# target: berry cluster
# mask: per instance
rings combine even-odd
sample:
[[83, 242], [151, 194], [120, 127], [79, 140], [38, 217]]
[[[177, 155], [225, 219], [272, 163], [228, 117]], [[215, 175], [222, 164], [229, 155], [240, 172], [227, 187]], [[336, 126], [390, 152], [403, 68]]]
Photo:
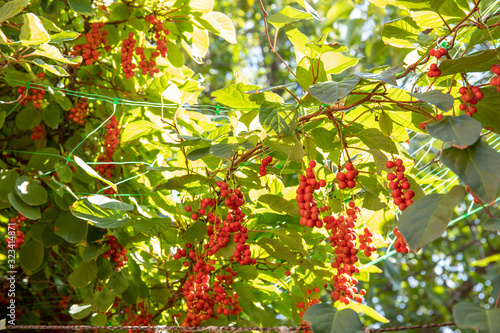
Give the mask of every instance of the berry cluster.
[[[113, 155], [118, 145], [119, 141], [120, 129], [118, 123], [115, 116], [113, 115], [110, 120], [110, 123], [106, 124], [107, 132], [104, 136], [105, 141], [104, 146], [106, 150], [106, 155], [104, 156], [102, 155], [98, 156], [98, 161], [103, 162], [110, 162], [106, 164], [100, 164], [95, 167], [96, 171], [101, 175], [109, 179], [113, 178], [115, 168], [114, 164], [110, 163], [113, 159]], [[104, 193], [110, 195], [115, 193], [113, 189], [109, 187], [109, 189], [104, 190]]]
[[135, 76], [134, 68], [135, 70], [136, 66], [132, 62], [134, 47], [136, 43], [133, 32], [129, 32], [128, 36], [129, 37], [122, 41], [121, 56], [122, 65], [126, 78], [128, 79]]
[[71, 300], [71, 295], [67, 295], [67, 296], [62, 297], [62, 299], [59, 303], [59, 306], [63, 309], [67, 309], [69, 304], [70, 298]]
[[33, 132], [30, 137], [34, 140], [40, 140], [42, 139], [43, 131], [43, 127], [40, 123], [40, 125], [38, 125], [33, 128]]
[[75, 106], [70, 109], [70, 113], [68, 117], [72, 121], [77, 124], [84, 125], [85, 123], [84, 117], [85, 118], [86, 117], [88, 110], [87, 111], [88, 105], [87, 98], [83, 98], [82, 100], [75, 102]]
[[118, 270], [125, 265], [128, 260], [127, 255], [126, 257], [127, 249], [120, 244], [118, 242], [116, 237], [112, 235], [105, 235], [104, 240], [106, 245], [110, 246], [109, 250], [103, 254], [103, 258], [105, 259], [109, 258], [111, 262], [115, 263], [115, 270]]
[[187, 307], [187, 314], [181, 326], [186, 327], [199, 326], [201, 322], [213, 318], [217, 320], [219, 315], [229, 316], [230, 314], [237, 315], [243, 310], [239, 305], [238, 296], [236, 292], [228, 290], [229, 286], [233, 283], [233, 278], [237, 276], [237, 271], [232, 271], [230, 267], [226, 267], [227, 276], [221, 272], [215, 276], [215, 280], [212, 288], [210, 284], [211, 272], [214, 270], [213, 259], [210, 264], [205, 264], [201, 258], [195, 267], [197, 270], [192, 269], [197, 274], [191, 274], [183, 286], [182, 291], [186, 301]]
[[490, 84], [497, 87], [497, 91], [500, 92], [500, 64], [494, 64], [493, 66], [492, 64], [491, 71], [497, 76], [495, 76], [490, 80]]
[[[148, 314], [143, 302], [139, 302], [137, 307], [139, 309], [134, 309], [126, 308], [125, 313], [129, 314], [126, 321], [121, 326], [151, 326], [152, 316], [151, 312]], [[154, 333], [155, 331], [153, 329], [144, 331], [147, 333]], [[134, 330], [128, 330], [128, 333], [134, 332]], [[130, 314], [130, 312], [137, 313], [135, 314]]]
[[[442, 47], [439, 49], [432, 49], [429, 51], [429, 55], [434, 57], [439, 60], [441, 57], [447, 54], [447, 52], [446, 48]], [[428, 77], [437, 77], [441, 76], [441, 72], [438, 68], [438, 66], [436, 62], [435, 64], [431, 64], [429, 72], [427, 73]]]
[[98, 50], [99, 47], [104, 46], [106, 51], [110, 52], [111, 47], [107, 45], [107, 40], [105, 36], [109, 33], [107, 31], [101, 30], [105, 23], [92, 23], [90, 32], [85, 33], [86, 43], [77, 45], [74, 46], [74, 55], [81, 54], [84, 60], [85, 65], [91, 65], [98, 60], [101, 54]]
[[366, 257], [370, 257], [373, 252], [377, 251], [375, 247], [370, 245], [373, 241], [373, 235], [369, 229], [368, 228], [364, 228], [364, 234], [359, 234], [358, 239], [360, 244], [358, 249], [363, 250], [363, 252]]
[[347, 163], [345, 166], [346, 172], [337, 172], [336, 177], [336, 178], [339, 182], [338, 186], [340, 190], [347, 188], [353, 189], [356, 185], [356, 177], [358, 176], [359, 172], [359, 171], [355, 169], [352, 163]]
[[[481, 92], [479, 87], [471, 86], [469, 90], [465, 87], [461, 87], [458, 92], [461, 94], [461, 98], [463, 102], [459, 106], [460, 110], [464, 111], [468, 110], [464, 113], [472, 117], [477, 111], [476, 105], [480, 100], [484, 98], [484, 94]], [[466, 105], [469, 104], [469, 106]]]
[[[356, 245], [356, 241], [357, 235], [355, 230], [356, 222], [360, 208], [355, 205], [354, 201], [350, 201], [349, 206], [344, 215], [341, 215], [337, 218], [330, 216], [325, 217], [325, 228], [330, 231], [331, 235], [328, 239], [334, 249], [336, 257], [330, 266], [336, 269], [336, 273], [333, 277], [333, 290], [330, 295], [335, 301], [339, 301], [347, 305], [353, 298], [358, 302], [362, 302], [362, 297], [366, 292], [362, 289], [359, 294], [356, 285], [359, 282], [353, 276], [354, 273], [359, 273], [359, 268], [354, 265], [359, 260], [357, 256], [359, 251]], [[374, 247], [368, 245], [372, 240], [370, 232], [365, 229], [365, 233], [360, 241], [364, 246], [365, 255], [371, 255], [371, 251], [375, 251]]]
[[26, 105], [28, 101], [32, 101], [33, 103], [33, 107], [37, 109], [41, 107], [44, 96], [46, 93], [46, 91], [41, 89], [35, 88], [30, 88], [28, 92], [26, 92], [26, 87], [19, 87], [17, 91], [20, 95], [21, 96], [21, 100], [20, 104], [24, 106]]
[[[308, 308], [316, 304], [320, 303], [320, 299], [316, 298], [311, 299], [308, 295], [307, 303], [302, 302], [298, 302], [297, 305], [297, 306], [299, 309], [299, 316], [302, 318]], [[314, 292], [319, 293], [320, 290], [319, 287], [315, 287], [314, 290]], [[310, 295], [312, 292], [312, 290], [307, 290], [307, 294]]]
[[260, 167], [259, 168], [259, 176], [264, 176], [268, 173], [267, 172], [266, 168], [268, 164], [272, 163], [272, 159], [273, 160], [272, 156], [268, 156], [262, 160], [262, 163]]
[[397, 239], [394, 245], [395, 250], [399, 253], [401, 252], [405, 253], [405, 254], [409, 252], [409, 248], [404, 237], [402, 236], [397, 227], [394, 230], [394, 234], [396, 235]]
[[19, 229], [22, 227], [21, 221], [22, 222], [26, 221], [26, 217], [18, 213], [18, 217], [10, 219], [8, 225], [8, 229], [6, 241], [8, 249], [19, 249], [20, 246], [24, 244], [25, 235], [22, 230]]
[[316, 161], [310, 161], [309, 166], [306, 170], [306, 175], [299, 175], [299, 185], [296, 191], [296, 199], [301, 215], [300, 224], [303, 226], [307, 226], [311, 228], [315, 227], [320, 228], [323, 226], [323, 221], [320, 217], [320, 208], [317, 207], [317, 203], [313, 197], [314, 191], [326, 186], [326, 181], [323, 179], [317, 181], [314, 171], [316, 165]]
[[393, 171], [386, 176], [389, 181], [389, 187], [392, 191], [392, 195], [394, 204], [402, 211], [403, 211], [414, 202], [412, 199], [415, 195], [414, 191], [410, 190], [410, 184], [404, 174], [405, 168], [401, 159], [397, 159], [396, 161], [388, 161], [385, 166]]

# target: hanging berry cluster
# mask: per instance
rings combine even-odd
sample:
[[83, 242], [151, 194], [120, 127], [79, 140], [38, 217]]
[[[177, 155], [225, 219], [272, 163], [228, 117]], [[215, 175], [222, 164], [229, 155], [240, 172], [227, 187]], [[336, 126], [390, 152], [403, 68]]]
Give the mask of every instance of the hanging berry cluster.
[[[219, 315], [229, 316], [230, 314], [237, 315], [243, 310], [239, 305], [238, 296], [236, 292], [229, 290], [230, 286], [233, 282], [233, 278], [237, 276], [237, 271], [232, 271], [230, 267], [226, 267], [226, 275], [221, 272], [215, 276], [215, 280], [212, 287], [210, 282], [212, 275], [211, 274], [215, 269], [213, 265], [216, 261], [211, 259], [208, 265], [203, 259], [199, 259], [193, 269], [194, 274], [191, 274], [183, 285], [182, 291], [186, 301], [187, 309], [187, 314], [181, 325], [182, 327], [199, 326], [201, 322], [213, 318], [217, 320]], [[196, 261], [196, 254], [194, 259]]]
[[18, 216], [14, 218], [14, 217], [9, 220], [6, 240], [8, 250], [9, 249], [19, 249], [24, 243], [25, 236], [22, 230], [20, 230], [22, 226], [22, 222], [26, 221], [26, 217], [18, 213]]
[[356, 177], [358, 176], [359, 172], [359, 171], [355, 169], [352, 163], [347, 163], [345, 166], [346, 172], [337, 172], [336, 177], [336, 178], [339, 182], [338, 187], [342, 190], [346, 188], [350, 188], [351, 189], [355, 188], [356, 184]]
[[497, 75], [492, 78], [491, 77], [490, 83], [492, 86], [496, 86], [497, 87], [497, 91], [500, 92], [500, 64], [495, 64], [491, 66], [491, 71], [495, 74]]
[[[337, 270], [333, 278], [333, 290], [330, 295], [335, 301], [339, 301], [347, 305], [353, 298], [358, 302], [362, 302], [362, 296], [366, 293], [363, 289], [359, 293], [356, 284], [359, 282], [352, 275], [359, 272], [359, 268], [354, 265], [359, 260], [357, 255], [359, 251], [356, 245], [356, 238], [358, 238], [355, 228], [360, 208], [355, 205], [354, 201], [349, 201], [349, 207], [345, 212], [345, 216], [341, 215], [336, 218], [333, 216], [327, 216], [324, 218], [325, 222], [325, 227], [331, 234], [328, 239], [335, 252], [336, 257], [330, 266]], [[364, 244], [364, 253], [369, 257], [376, 249], [368, 244], [372, 241], [369, 230], [365, 229], [365, 233], [359, 240], [361, 244]]]
[[[447, 52], [446, 48], [442, 47], [439, 49], [432, 49], [429, 51], [429, 55], [434, 57], [439, 60], [441, 57], [447, 54]], [[441, 72], [438, 68], [438, 67], [437, 63], [435, 63], [430, 65], [430, 69], [427, 73], [428, 77], [437, 77], [441, 76]]]
[[414, 202], [412, 199], [415, 195], [414, 191], [410, 190], [410, 184], [404, 174], [405, 168], [401, 159], [397, 159], [396, 161], [389, 161], [385, 164], [388, 169], [392, 169], [392, 172], [387, 175], [387, 179], [389, 180], [389, 187], [392, 191], [392, 195], [394, 204], [402, 211], [403, 211]]
[[46, 93], [46, 91], [41, 89], [36, 86], [30, 86], [30, 88], [26, 93], [26, 87], [19, 87], [17, 91], [20, 94], [21, 100], [20, 104], [24, 106], [30, 101], [34, 102], [33, 103], [33, 107], [37, 109], [41, 107], [43, 103], [42, 102]]
[[484, 98], [484, 94], [481, 92], [479, 87], [470, 86], [470, 88], [462, 87], [458, 90], [461, 95], [462, 102], [459, 106], [460, 110], [464, 111], [468, 110], [464, 113], [472, 117], [477, 111], [476, 105], [480, 100]]
[[266, 170], [267, 165], [268, 165], [273, 162], [271, 161], [273, 160], [272, 156], [268, 156], [262, 160], [262, 163], [260, 167], [259, 168], [259, 176], [265, 176], [267, 173], [267, 168]]
[[[129, 314], [126, 321], [121, 326], [151, 326], [152, 316], [151, 312], [148, 314], [143, 302], [139, 302], [137, 308], [137, 310], [135, 309], [126, 308], [125, 311], [127, 313], [133, 312], [133, 314]], [[156, 331], [152, 329], [144, 331], [147, 333], [153, 333]], [[135, 330], [128, 330], [128, 333], [133, 333]]]
[[136, 68], [136, 65], [132, 63], [134, 48], [136, 41], [133, 32], [129, 32], [128, 38], [124, 39], [122, 43], [121, 52], [121, 59], [123, 70], [127, 79], [134, 77], [135, 75], [134, 69]]
[[34, 140], [41, 140], [43, 135], [43, 127], [40, 123], [40, 125], [38, 125], [33, 128], [33, 132], [30, 137]]
[[[118, 122], [114, 115], [110, 118], [110, 122], [106, 126], [107, 131], [104, 135], [105, 141], [104, 146], [107, 154], [98, 156], [98, 162], [110, 162], [106, 164], [100, 164], [95, 167], [95, 169], [100, 175], [109, 179], [113, 178], [114, 173], [115, 165], [111, 163], [113, 160], [113, 155], [118, 145], [119, 141], [120, 130]], [[115, 193], [113, 189], [109, 187], [109, 189], [104, 190], [104, 193], [110, 195]]]
[[90, 32], [85, 34], [86, 42], [82, 44], [75, 45], [73, 54], [77, 55], [81, 54], [84, 60], [84, 65], [91, 65], [101, 57], [101, 52], [97, 50], [104, 45], [105, 49], [108, 53], [111, 49], [110, 46], [107, 46], [107, 40], [105, 36], [109, 33], [107, 31], [101, 30], [105, 23], [101, 22], [99, 23], [92, 23]]
[[401, 253], [401, 252], [406, 254], [409, 253], [409, 248], [404, 237], [402, 236], [397, 227], [394, 230], [394, 234], [396, 235], [397, 239], [394, 245], [396, 252]]
[[314, 191], [326, 186], [326, 181], [323, 179], [317, 181], [314, 171], [316, 165], [316, 161], [310, 161], [309, 166], [306, 170], [306, 175], [299, 175], [299, 185], [296, 191], [296, 199], [300, 212], [301, 218], [299, 223], [303, 226], [307, 226], [311, 228], [315, 227], [320, 228], [323, 226], [323, 221], [320, 217], [320, 210], [317, 206], [317, 203], [313, 196]]
[[70, 113], [67, 117], [75, 123], [81, 125], [85, 125], [85, 120], [84, 120], [87, 114], [88, 110], [88, 103], [86, 98], [84, 98], [79, 101], [76, 102], [74, 107], [70, 108]]
[[124, 266], [128, 260], [128, 258], [126, 255], [127, 249], [122, 246], [118, 241], [116, 237], [112, 235], [107, 235], [103, 238], [106, 245], [110, 246], [109, 250], [103, 254], [103, 258], [105, 259], [109, 258], [114, 265], [115, 270], [120, 270], [120, 268]]

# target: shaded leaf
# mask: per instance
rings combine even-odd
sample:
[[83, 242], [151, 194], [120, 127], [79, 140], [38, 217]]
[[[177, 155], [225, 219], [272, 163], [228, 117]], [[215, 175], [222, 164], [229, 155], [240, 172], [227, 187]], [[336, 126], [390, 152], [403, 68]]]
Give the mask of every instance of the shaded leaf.
[[463, 183], [469, 187], [483, 202], [489, 203], [495, 200], [500, 183], [500, 174], [495, 166], [500, 166], [500, 154], [492, 148], [483, 140], [479, 140], [475, 144], [470, 146], [465, 149], [460, 149], [452, 147], [443, 150], [441, 158], [441, 161], [457, 175]]
[[47, 202], [47, 191], [36, 181], [26, 176], [21, 176], [16, 179], [15, 190], [18, 195], [26, 204], [31, 205], [39, 205], [43, 204]]
[[433, 90], [423, 93], [412, 93], [408, 92], [408, 94], [422, 101], [427, 102], [434, 105], [439, 109], [446, 112], [453, 107], [454, 99], [452, 95], [447, 93], [444, 93], [440, 90]]
[[186, 242], [193, 243], [195, 244], [201, 241], [206, 234], [206, 224], [200, 220], [197, 220], [197, 221], [187, 228], [183, 235]]
[[80, 199], [72, 204], [70, 208], [71, 213], [78, 218], [89, 221], [98, 227], [103, 228], [117, 228], [129, 221], [130, 221], [130, 217], [124, 212], [116, 210], [102, 208], [89, 202], [87, 199]]
[[22, 200], [17, 195], [13, 193], [9, 193], [8, 195], [8, 199], [10, 203], [19, 213], [23, 215], [27, 218], [29, 219], [36, 220], [41, 218], [41, 214], [40, 209], [38, 206], [31, 206], [27, 204]]
[[68, 0], [69, 5], [72, 10], [79, 14], [91, 16], [95, 15], [90, 1], [88, 0]]
[[479, 139], [482, 129], [481, 123], [466, 114], [456, 117], [445, 116], [442, 120], [428, 124], [426, 127], [430, 135], [440, 140], [448, 143], [452, 146], [461, 149], [463, 149], [475, 143]]
[[206, 177], [201, 175], [195, 175], [186, 175], [178, 177], [174, 177], [169, 179], [165, 182], [155, 187], [153, 191], [164, 190], [174, 190], [178, 191], [182, 189], [185, 189], [197, 186], [208, 186], [208, 184], [215, 184], [215, 181], [211, 178]]
[[397, 149], [395, 145], [392, 140], [382, 134], [378, 129], [374, 128], [368, 128], [358, 133], [358, 138], [368, 147], [372, 149], [378, 149], [383, 150], [387, 152], [397, 153]]
[[310, 322], [312, 327], [313, 333], [354, 333], [361, 329], [361, 323], [358, 315], [353, 309], [346, 309], [339, 311], [329, 304], [325, 303], [320, 303], [312, 306], [308, 309], [303, 316], [303, 320]]
[[493, 231], [500, 231], [500, 218], [496, 217], [491, 217], [493, 218], [490, 218], [483, 223], [482, 226], [484, 230]]
[[19, 259], [22, 270], [27, 274], [30, 275], [36, 272], [41, 267], [43, 263], [45, 250], [43, 244], [39, 242], [34, 240], [30, 240], [25, 244], [21, 247], [19, 254]]
[[454, 209], [458, 205], [465, 195], [465, 188], [457, 185], [451, 189], [447, 194], [430, 194], [416, 201], [404, 210], [398, 222], [398, 227], [411, 249], [416, 250], [438, 238], [443, 234], [452, 218]]
[[323, 103], [330, 104], [334, 103], [341, 99], [345, 97], [351, 93], [360, 82], [360, 78], [355, 76], [350, 76], [345, 79], [339, 82], [330, 81], [316, 84], [309, 87], [309, 93]]
[[288, 201], [281, 197], [277, 195], [271, 194], [264, 194], [259, 197], [257, 201], [264, 203], [274, 210], [288, 213], [288, 214], [296, 216], [300, 216], [298, 208], [296, 204], [292, 201]]
[[484, 50], [486, 51], [481, 51], [468, 56], [464, 56], [456, 59], [445, 59], [440, 62], [439, 67], [442, 76], [466, 72], [468, 73], [475, 72], [482, 72], [489, 71], [492, 65], [498, 63], [497, 54], [497, 50]]
[[90, 262], [83, 261], [79, 264], [77, 268], [70, 274], [68, 280], [72, 287], [77, 289], [82, 288], [86, 286], [92, 282], [97, 276], [97, 272], [98, 270], [96, 262], [94, 260], [88, 261]]
[[379, 73], [353, 73], [353, 75], [357, 76], [364, 79], [379, 81], [398, 86], [397, 85], [396, 75], [400, 70], [402, 66], [403, 65], [399, 65], [399, 66], [392, 67]]
[[475, 330], [479, 333], [494, 333], [498, 331], [498, 327], [500, 327], [500, 308], [485, 310], [478, 305], [466, 302], [460, 302], [453, 307], [453, 316], [458, 327], [462, 329], [470, 328]]
[[75, 217], [69, 212], [62, 212], [58, 217], [55, 224], [55, 234], [59, 236], [65, 240], [70, 243], [77, 243], [86, 238], [88, 229], [88, 223], [85, 221]]
[[6, 3], [1, 7], [0, 8], [0, 23], [1, 23], [10, 18], [15, 16], [21, 12], [30, 2], [30, 0], [14, 0]]
[[291, 135], [291, 136], [284, 137], [280, 139], [269, 137], [264, 140], [264, 145], [276, 150], [284, 155], [292, 161], [297, 162], [301, 162], [306, 154], [299, 140], [295, 136]]
[[134, 229], [138, 231], [153, 235], [157, 235], [165, 231], [172, 225], [172, 221], [170, 219], [160, 218], [155, 218], [149, 219], [141, 218], [134, 221]]

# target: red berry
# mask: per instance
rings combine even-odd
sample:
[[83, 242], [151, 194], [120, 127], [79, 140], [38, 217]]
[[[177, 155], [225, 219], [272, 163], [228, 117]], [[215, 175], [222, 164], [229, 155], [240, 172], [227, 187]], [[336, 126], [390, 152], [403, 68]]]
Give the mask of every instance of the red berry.
[[492, 64], [491, 71], [494, 73], [498, 75], [500, 75], [500, 65], [498, 64], [494, 64], [493, 66]]
[[442, 46], [439, 50], [441, 54], [442, 56], [443, 54], [443, 56], [447, 54], [447, 49], [443, 47]]
[[309, 164], [310, 167], [313, 168], [316, 166], [316, 161], [310, 161]]

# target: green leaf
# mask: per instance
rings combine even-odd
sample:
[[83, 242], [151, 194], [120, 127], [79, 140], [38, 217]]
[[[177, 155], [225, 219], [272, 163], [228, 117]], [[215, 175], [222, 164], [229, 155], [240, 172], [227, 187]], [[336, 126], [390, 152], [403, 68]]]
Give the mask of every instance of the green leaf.
[[15, 16], [21, 12], [30, 2], [30, 0], [14, 0], [6, 3], [1, 7], [0, 8], [0, 23], [1, 23], [10, 18]]
[[93, 169], [85, 163], [82, 159], [77, 156], [74, 156], [74, 159], [78, 166], [80, 166], [86, 173], [95, 178], [100, 180], [105, 183], [109, 185], [116, 191], [117, 191], [116, 185], [110, 181], [102, 177]]
[[224, 39], [228, 42], [232, 44], [236, 44], [237, 42], [236, 38], [236, 34], [234, 26], [230, 18], [226, 15], [220, 12], [214, 11], [202, 15], [202, 18], [208, 21], [217, 31], [219, 36]]
[[290, 160], [294, 162], [301, 162], [306, 154], [299, 140], [295, 136], [291, 135], [292, 136], [287, 136], [280, 139], [273, 138], [268, 136], [264, 141], [264, 145], [276, 150], [286, 156]]
[[170, 219], [160, 218], [155, 218], [149, 219], [141, 218], [134, 221], [134, 229], [140, 232], [143, 232], [147, 234], [153, 235], [157, 235], [165, 231], [172, 225], [172, 221]]
[[498, 331], [498, 327], [500, 327], [500, 308], [485, 310], [478, 305], [466, 302], [460, 302], [453, 307], [453, 316], [458, 327], [462, 329], [470, 328], [475, 330], [479, 333], [494, 333]]
[[211, 154], [217, 157], [225, 159], [229, 159], [233, 157], [234, 155], [238, 150], [240, 145], [238, 144], [222, 143], [210, 146], [209, 150]]
[[443, 234], [452, 218], [454, 209], [458, 205], [465, 195], [465, 190], [463, 186], [456, 185], [447, 194], [438, 194], [434, 193], [417, 200], [411, 205], [404, 210], [398, 222], [398, 227], [411, 249], [416, 250], [438, 238]]
[[27, 218], [29, 219], [36, 220], [41, 218], [41, 214], [40, 209], [38, 206], [31, 206], [27, 204], [22, 200], [17, 195], [13, 193], [9, 193], [8, 195], [8, 199], [10, 203], [16, 210]]
[[298, 116], [297, 109], [295, 106], [288, 104], [284, 104], [276, 102], [272, 102], [264, 101], [260, 107], [259, 118], [259, 122], [266, 132], [284, 136], [291, 135], [295, 130], [297, 126]]
[[79, 14], [85, 15], [92, 16], [95, 14], [92, 7], [91, 2], [88, 0], [68, 0], [69, 5], [72, 10]]
[[59, 49], [52, 45], [48, 44], [39, 45], [35, 51], [26, 56], [41, 56], [46, 57], [57, 62], [67, 64], [76, 65], [82, 62], [82, 57], [66, 58]]
[[53, 171], [55, 163], [65, 158], [60, 155], [58, 150], [54, 148], [45, 148], [38, 151], [37, 154], [33, 154], [30, 159], [27, 166], [28, 168], [32, 168], [40, 171], [45, 172]]
[[69, 75], [63, 67], [56, 65], [50, 65], [46, 63], [42, 60], [38, 58], [31, 60], [30, 62], [35, 64], [48, 71], [56, 75], [61, 76], [69, 76]]
[[321, 127], [319, 127], [312, 130], [311, 133], [314, 138], [316, 145], [323, 150], [329, 151], [332, 150], [336, 135], [337, 135], [336, 131], [331, 131]]
[[61, 182], [65, 183], [69, 183], [72, 179], [73, 173], [70, 167], [64, 163], [60, 162], [56, 162], [54, 166], [56, 172]]
[[129, 221], [130, 221], [130, 217], [124, 212], [116, 210], [102, 208], [89, 202], [87, 199], [80, 199], [72, 204], [70, 208], [71, 213], [78, 218], [92, 222], [96, 226], [102, 228], [117, 228]]
[[404, 17], [385, 23], [382, 33], [382, 39], [384, 43], [393, 46], [400, 48], [415, 48], [414, 44], [418, 44], [418, 36], [420, 28], [418, 26], [410, 17]]
[[285, 212], [291, 215], [296, 216], [300, 216], [298, 207], [294, 201], [289, 201], [277, 195], [271, 194], [262, 194], [258, 199], [258, 201], [266, 204], [272, 209], [276, 211]]
[[84, 304], [80, 305], [76, 304], [74, 304], [69, 308], [69, 313], [73, 318], [78, 319], [82, 319], [88, 316], [92, 311], [92, 305], [90, 304]]
[[500, 185], [500, 174], [496, 168], [500, 163], [500, 154], [492, 148], [483, 140], [479, 140], [475, 144], [470, 146], [463, 150], [453, 147], [443, 150], [441, 160], [445, 166], [446, 166], [459, 177], [461, 181], [471, 189], [483, 202], [490, 203], [496, 199], [497, 192]]
[[115, 298], [113, 294], [109, 289], [105, 288], [104, 288], [99, 292], [97, 293], [96, 298], [96, 303], [97, 311], [103, 312], [107, 312], [111, 307], [113, 305], [114, 299]]
[[33, 107], [29, 107], [27, 108], [23, 108], [16, 116], [15, 122], [17, 127], [22, 130], [28, 130], [32, 129], [37, 125], [39, 124], [42, 118], [41, 114], [38, 110]]
[[104, 326], [106, 325], [108, 321], [107, 316], [103, 313], [94, 313], [93, 315], [92, 313], [91, 324], [91, 325], [96, 326]]
[[300, 5], [318, 21], [320, 22], [322, 21], [321, 18], [315, 9], [311, 6], [310, 6], [308, 2], [304, 0], [296, 0], [296, 2]]
[[50, 37], [48, 33], [45, 29], [42, 22], [34, 13], [23, 14], [23, 23], [20, 34], [19, 38], [22, 46], [28, 46], [39, 45], [50, 41]]
[[327, 81], [327, 75], [325, 71], [323, 62], [320, 61], [318, 65], [319, 59], [312, 59], [313, 64], [311, 67], [311, 59], [307, 57], [304, 57], [299, 64], [296, 72], [297, 80], [300, 85], [304, 90], [308, 90], [311, 85], [317, 82]]
[[352, 67], [357, 65], [360, 59], [361, 58], [354, 58], [346, 56], [338, 52], [325, 52], [321, 57], [322, 62], [323, 62], [326, 73], [331, 74], [337, 74], [341, 73], [345, 70]]
[[21, 267], [24, 273], [30, 275], [36, 272], [42, 265], [44, 260], [44, 256], [45, 250], [43, 244], [34, 240], [30, 240], [20, 248], [19, 257]]
[[339, 311], [329, 304], [325, 303], [320, 303], [312, 306], [308, 309], [303, 316], [304, 320], [311, 323], [313, 333], [354, 333], [361, 329], [361, 323], [358, 315], [353, 309], [346, 309]]
[[163, 304], [167, 304], [172, 296], [172, 292], [162, 284], [157, 284], [159, 285], [153, 285], [151, 288], [151, 296], [153, 300], [159, 303]]
[[379, 73], [353, 73], [353, 75], [357, 76], [364, 79], [380, 81], [383, 82], [397, 86], [397, 81], [396, 77], [397, 73], [401, 70], [402, 65], [392, 67]]
[[26, 176], [21, 176], [16, 179], [15, 188], [17, 194], [26, 204], [34, 206], [43, 204], [47, 202], [47, 191], [33, 179]]
[[278, 259], [286, 260], [289, 264], [297, 264], [301, 263], [297, 260], [297, 254], [293, 252], [290, 248], [286, 247], [277, 239], [262, 238], [258, 241], [258, 245], [259, 245], [272, 257]]
[[115, 271], [111, 276], [107, 284], [108, 288], [115, 294], [119, 294], [123, 292], [128, 288], [129, 284], [129, 283], [121, 271]]
[[339, 82], [332, 81], [328, 82], [324, 82], [313, 85], [309, 87], [309, 93], [323, 103], [330, 104], [334, 103], [350, 94], [360, 82], [360, 78], [355, 76], [348, 76], [347, 78]]
[[107, 196], [97, 195], [91, 195], [86, 198], [86, 200], [92, 204], [98, 206], [102, 208], [111, 209], [121, 211], [130, 211], [134, 210], [134, 206], [130, 204], [106, 197]]
[[492, 65], [498, 63], [497, 54], [497, 50], [484, 50], [486, 51], [481, 51], [468, 56], [459, 57], [456, 59], [445, 59], [440, 62], [439, 67], [441, 71], [441, 76], [461, 73], [465, 72], [469, 73], [474, 72], [482, 72], [489, 71]]
[[222, 89], [217, 90], [212, 93], [212, 97], [214, 98], [217, 103], [233, 108], [239, 109], [244, 108], [258, 108], [260, 104], [250, 99], [252, 98], [245, 92], [254, 89], [259, 89], [259, 86], [250, 85], [246, 85], [243, 83], [239, 83], [230, 85]]
[[5, 169], [0, 168], [0, 207], [7, 208], [11, 205], [8, 198], [8, 194], [13, 191], [12, 190], [15, 186], [15, 181], [19, 176], [17, 172], [13, 169], [8, 171]]
[[286, 7], [282, 9], [278, 12], [271, 15], [267, 19], [268, 22], [278, 29], [288, 24], [302, 20], [313, 18], [313, 15], [307, 12], [301, 11], [290, 6], [286, 6]]
[[145, 136], [152, 132], [157, 131], [161, 131], [161, 129], [155, 124], [151, 122], [144, 120], [140, 120], [128, 124], [125, 126], [121, 135], [121, 142], [123, 143], [127, 142], [132, 141]]
[[61, 117], [60, 108], [58, 107], [54, 107], [51, 105], [52, 106], [48, 108], [44, 108], [42, 111], [42, 118], [45, 124], [51, 128], [54, 129], [61, 123]]
[[454, 99], [452, 95], [448, 93], [444, 93], [440, 90], [433, 90], [423, 93], [412, 93], [408, 92], [408, 94], [422, 101], [427, 102], [434, 105], [441, 110], [445, 112], [449, 110], [453, 107]]
[[293, 82], [289, 83], [280, 85], [262, 88], [246, 91], [246, 93], [252, 95], [276, 90], [281, 89], [293, 87], [295, 87], [297, 83], [296, 82]]
[[197, 243], [201, 241], [206, 234], [206, 224], [200, 220], [197, 220], [197, 221], [187, 228], [184, 234], [184, 238], [187, 242], [196, 244]]
[[481, 123], [466, 114], [456, 117], [445, 116], [441, 121], [428, 124], [426, 127], [430, 135], [442, 141], [446, 142], [452, 146], [461, 149], [463, 149], [477, 142], [480, 136], [482, 129]]
[[474, 114], [474, 118], [482, 123], [483, 127], [489, 130], [491, 130], [497, 133], [500, 133], [500, 101], [496, 87], [486, 87], [480, 89], [484, 93], [484, 97], [481, 101], [478, 109], [481, 112]]
[[78, 243], [87, 237], [88, 226], [87, 222], [77, 218], [69, 212], [62, 212], [58, 217], [55, 224], [55, 234], [59, 236], [65, 240], [70, 243]]
[[[353, 310], [357, 312], [357, 313], [362, 312], [366, 315], [369, 316], [379, 322], [386, 323], [390, 322], [388, 321], [390, 320], [383, 316], [379, 313], [373, 308], [369, 306], [365, 305], [361, 303], [357, 303], [351, 302], [350, 304], [345, 307]], [[370, 267], [374, 267], [376, 266], [372, 266]], [[380, 272], [382, 272], [381, 269]]]
[[[341, 52], [346, 51], [348, 50], [346, 46], [338, 43], [330, 43], [326, 44], [320, 43], [309, 43], [305, 44], [306, 47], [313, 50], [319, 54], [317, 55], [322, 55], [331, 52]], [[313, 60], [317, 60], [319, 59], [315, 59]]]
[[83, 261], [79, 264], [77, 268], [69, 275], [68, 280], [72, 287], [76, 289], [85, 287], [93, 281], [97, 276], [97, 272], [98, 270], [96, 262], [94, 260], [88, 261], [90, 262]]
[[382, 132], [375, 128], [368, 128], [358, 133], [358, 138], [368, 147], [372, 149], [379, 149], [388, 152], [393, 153], [397, 153], [397, 149], [395, 145], [390, 138], [386, 137]]
[[51, 35], [50, 36], [50, 43], [58, 43], [58, 44], [63, 42], [77, 39], [80, 35], [78, 32], [70, 31], [61, 31], [61, 32]]
[[178, 177], [174, 177], [169, 179], [165, 182], [158, 185], [154, 188], [154, 191], [165, 190], [175, 190], [177, 191], [190, 188], [202, 186], [207, 186], [210, 184], [215, 184], [215, 181], [211, 178], [200, 175], [190, 174], [192, 175], [186, 175]]
[[483, 223], [482, 226], [484, 230], [493, 231], [500, 231], [500, 218], [496, 217], [491, 217], [493, 218], [490, 218]]
[[379, 124], [380, 130], [385, 136], [390, 137], [391, 134], [393, 130], [393, 122], [389, 114], [382, 110], [379, 116]]

